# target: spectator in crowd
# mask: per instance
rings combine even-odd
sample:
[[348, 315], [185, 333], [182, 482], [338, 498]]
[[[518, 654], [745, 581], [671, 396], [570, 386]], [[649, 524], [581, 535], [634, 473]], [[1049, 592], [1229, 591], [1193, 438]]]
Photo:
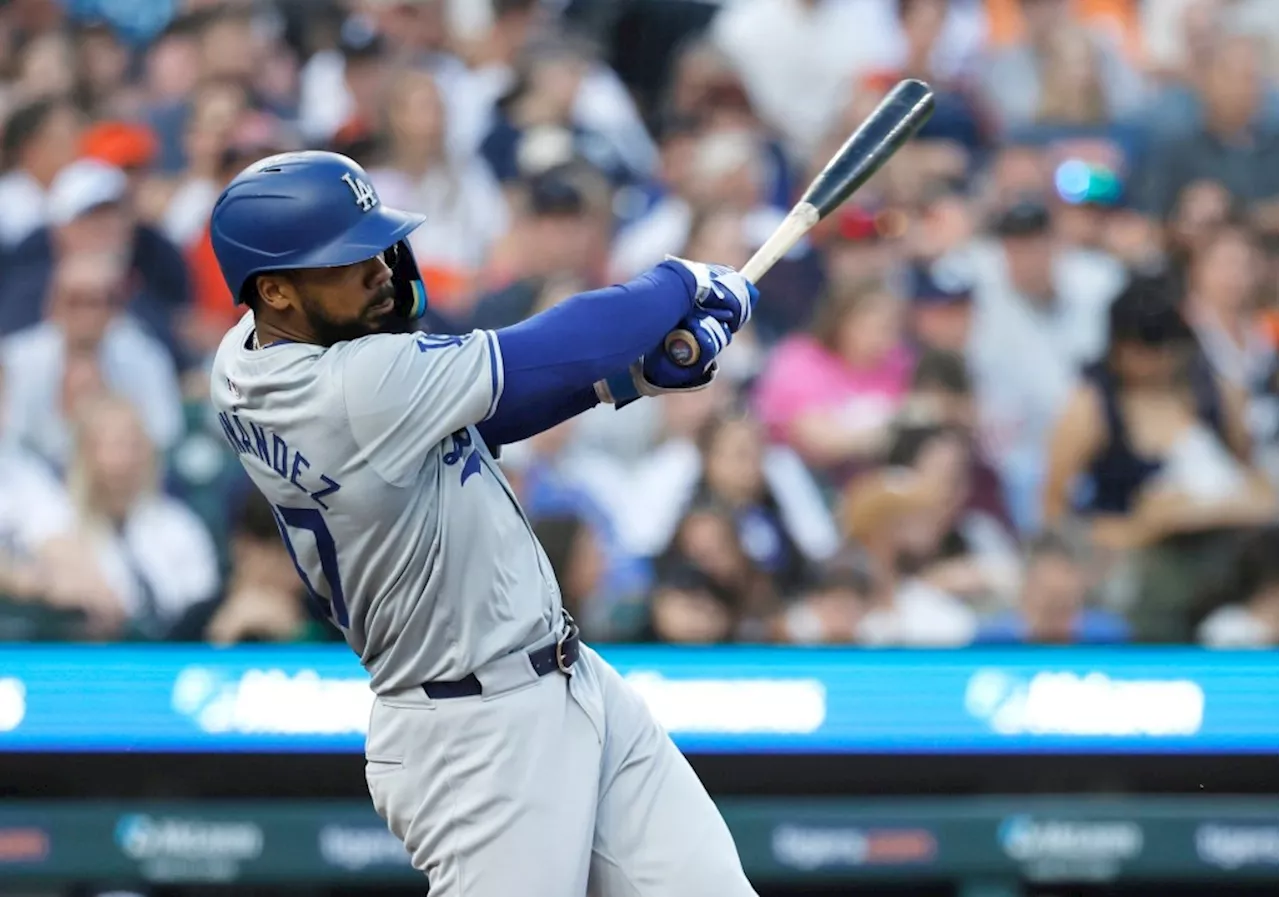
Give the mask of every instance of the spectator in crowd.
[[67, 477], [68, 489], [76, 508], [77, 529], [90, 548], [83, 562], [96, 568], [103, 584], [98, 611], [113, 623], [117, 637], [161, 638], [192, 606], [211, 597], [219, 585], [216, 554], [211, 537], [191, 510], [158, 490], [158, 459], [136, 410], [128, 401], [109, 394], [84, 401], [76, 415], [75, 450]]
[[1050, 444], [1044, 503], [1046, 521], [1056, 523], [1076, 509], [1088, 518], [1096, 545], [1114, 552], [1146, 548], [1133, 617], [1141, 638], [1189, 638], [1189, 604], [1206, 577], [1212, 577], [1235, 541], [1233, 531], [1271, 523], [1276, 519], [1276, 495], [1265, 477], [1248, 466], [1251, 448], [1240, 394], [1217, 379], [1194, 349], [1194, 338], [1161, 281], [1135, 281], [1114, 301], [1110, 312], [1108, 349], [1089, 371], [1064, 408]]
[[1192, 133], [1160, 139], [1152, 149], [1141, 190], [1141, 206], [1150, 214], [1160, 218], [1167, 215], [1184, 187], [1203, 178], [1223, 184], [1234, 198], [1248, 207], [1250, 213], [1263, 228], [1274, 232], [1277, 220], [1277, 173], [1279, 166], [1275, 125], [1259, 124], [1255, 118], [1263, 78], [1257, 41], [1253, 36], [1224, 34], [1216, 40], [1209, 65], [1197, 73], [1204, 105], [1203, 123]]
[[256, 490], [248, 490], [233, 526], [231, 537], [231, 566], [225, 589], [210, 599], [190, 606], [171, 636], [206, 640], [215, 645], [226, 645], [250, 642], [303, 642], [340, 640], [337, 631], [321, 622], [318, 612], [309, 612], [306, 591], [280, 535], [273, 509]]
[[471, 311], [471, 326], [489, 330], [514, 324], [528, 316], [551, 284], [574, 283], [585, 289], [601, 285], [601, 270], [607, 235], [603, 218], [607, 213], [607, 190], [597, 172], [583, 165], [573, 164], [557, 167], [527, 180], [506, 245], [492, 259], [487, 275], [495, 286], [479, 297]]
[[1100, 644], [1125, 642], [1129, 636], [1129, 627], [1123, 618], [1112, 611], [1087, 605], [1090, 582], [1087, 560], [1071, 540], [1060, 534], [1050, 531], [1035, 538], [1028, 547], [1017, 607], [989, 617], [980, 625], [974, 642], [981, 644]]
[[179, 17], [168, 23], [145, 50], [139, 64], [141, 70], [138, 82], [140, 109], [138, 120], [156, 134], [158, 157], [153, 171], [163, 177], [175, 174], [182, 168], [184, 157], [182, 118], [189, 98], [195, 92], [201, 78], [198, 32], [201, 23], [198, 17], [189, 15]]
[[783, 207], [791, 206], [794, 185], [788, 157], [784, 146], [760, 120], [732, 63], [705, 36], [686, 43], [680, 50], [668, 83], [661, 111], [664, 133], [673, 126], [677, 130], [686, 129], [693, 133], [723, 131], [744, 131], [756, 134], [761, 142], [761, 160], [764, 195], [770, 203]]
[[73, 43], [69, 34], [65, 29], [49, 28], [29, 34], [27, 40], [16, 49], [16, 71], [17, 75], [14, 93], [23, 100], [51, 97], [70, 97], [77, 86], [77, 60]]
[[794, 453], [784, 446], [767, 446], [760, 424], [748, 416], [733, 412], [715, 414], [704, 423], [693, 440], [667, 444], [638, 475], [633, 514], [646, 520], [643, 550], [653, 554], [669, 542], [687, 507], [715, 505], [732, 515], [739, 544], [754, 566], [771, 577], [774, 589], [783, 596], [792, 594], [806, 583], [810, 567], [830, 556], [837, 549], [838, 535], [816, 483]]
[[1264, 380], [1273, 350], [1264, 334], [1258, 329], [1256, 313], [1260, 297], [1262, 261], [1256, 238], [1249, 228], [1239, 225], [1224, 225], [1215, 230], [1192, 258], [1187, 273], [1183, 311], [1216, 376], [1237, 390], [1251, 391]]
[[862, 621], [877, 592], [876, 572], [870, 559], [862, 552], [854, 548], [845, 548], [822, 564], [811, 587], [779, 613], [772, 623], [773, 636], [780, 641], [798, 644], [851, 644], [856, 642]]
[[[271, 44], [271, 29], [255, 27], [253, 10], [243, 4], [229, 3], [188, 10], [170, 23], [170, 32], [161, 46], [165, 50], [149, 87], [145, 122], [156, 132], [161, 148], [160, 168], [166, 174], [177, 174], [192, 162], [203, 163], [202, 174], [208, 175], [217, 152], [213, 151], [204, 160], [188, 158], [192, 133], [214, 137], [219, 123], [230, 126], [221, 113], [212, 116], [198, 128], [192, 128], [198, 105], [209, 106], [205, 88], [214, 87], [214, 93], [240, 96], [242, 102], [252, 101], [269, 110], [274, 91], [272, 82], [279, 74], [281, 66], [292, 66], [292, 55]], [[188, 86], [181, 94], [156, 81], [171, 76], [177, 84]], [[220, 105], [216, 103], [204, 113], [220, 112]]]
[[987, 458], [978, 436], [978, 419], [971, 381], [963, 356], [958, 353], [928, 348], [920, 354], [913, 373], [910, 392], [898, 418], [899, 425], [938, 426], [948, 429], [964, 441], [969, 462], [967, 494], [963, 506], [964, 511], [982, 515], [999, 524], [1009, 539], [1016, 539], [1016, 529], [1005, 501], [998, 474]]
[[119, 169], [126, 174], [127, 184], [126, 193], [134, 198], [140, 219], [149, 220], [150, 212], [145, 210], [154, 180], [149, 176], [158, 156], [158, 144], [155, 134], [143, 124], [122, 120], [100, 120], [86, 127], [81, 136], [80, 145], [81, 158], [96, 160]]
[[[538, 517], [533, 523], [534, 533], [547, 555], [560, 588], [563, 605], [579, 624], [599, 619], [599, 614], [593, 605], [608, 598], [602, 593], [606, 584], [605, 561], [593, 527], [583, 516], [567, 512]], [[620, 633], [598, 630], [594, 637], [598, 640]], [[627, 637], [633, 632], [625, 632]]]
[[73, 26], [72, 36], [77, 76], [76, 95], [80, 106], [99, 118], [139, 111], [136, 105], [137, 98], [128, 81], [131, 54], [117, 33], [105, 22], [86, 21]]
[[[0, 207], [5, 211], [0, 217], [0, 258], [6, 266], [15, 263], [8, 253], [28, 236], [47, 223], [48, 194], [57, 173], [74, 159], [81, 121], [73, 106], [64, 99], [43, 98], [33, 100], [11, 111], [4, 123], [0, 183]], [[0, 315], [5, 315], [4, 303], [0, 303]]]
[[[975, 206], [966, 192], [964, 179], [943, 178], [933, 180], [924, 187], [914, 204], [902, 210], [903, 223], [901, 253], [904, 263], [929, 269], [936, 263], [968, 244], [975, 236]], [[958, 283], [965, 279], [960, 272], [950, 273], [944, 279]], [[935, 276], [941, 272], [932, 271]]]
[[[1071, 99], [1071, 85], [1061, 82], [1055, 84], [1051, 78], [1059, 38], [1076, 28], [1068, 0], [1028, 0], [1019, 4], [1023, 28], [1021, 39], [993, 51], [982, 67], [983, 89], [986, 104], [1000, 127], [1007, 131], [1033, 123], [1045, 108], [1046, 93], [1057, 93], [1058, 99]], [[1103, 94], [1096, 99], [1108, 118], [1121, 118], [1137, 110], [1146, 97], [1146, 89], [1141, 77], [1127, 61], [1122, 51], [1103, 29], [1090, 28], [1087, 37], [1094, 51], [1086, 56]], [[1086, 74], [1078, 67], [1072, 66], [1073, 73]], [[1081, 61], [1081, 54], [1077, 53], [1072, 62]]]
[[812, 468], [840, 481], [851, 469], [869, 464], [882, 455], [887, 445], [889, 426], [908, 390], [912, 361], [902, 335], [903, 302], [874, 281], [849, 289], [833, 289], [820, 307], [811, 334], [794, 335], [778, 345], [756, 388], [756, 409], [774, 441], [791, 445]]
[[378, 110], [382, 110], [392, 65], [385, 36], [367, 16], [357, 14], [347, 17], [339, 27], [336, 47], [320, 49], [312, 55], [300, 72], [298, 124], [304, 138], [312, 142], [329, 145], [360, 160], [371, 147], [377, 125]]
[[456, 310], [472, 293], [477, 276], [486, 261], [491, 247], [507, 232], [509, 226], [507, 201], [486, 165], [475, 159], [456, 159], [449, 154], [446, 142], [448, 126], [447, 111], [434, 78], [429, 73], [410, 69], [397, 72], [385, 105], [385, 143], [383, 163], [369, 170], [370, 177], [383, 202], [395, 207], [426, 215], [426, 222], [411, 235], [411, 244], [431, 300], [442, 311]]
[[1275, 648], [1280, 640], [1280, 591], [1276, 552], [1277, 532], [1276, 527], [1268, 527], [1261, 530], [1244, 545], [1232, 564], [1226, 568], [1225, 589], [1217, 589], [1219, 602], [1226, 599], [1202, 621], [1197, 629], [1197, 641], [1207, 647], [1223, 649], [1262, 648]]
[[846, 536], [865, 550], [876, 572], [876, 587], [858, 626], [858, 640], [870, 646], [939, 647], [968, 645], [977, 627], [977, 614], [963, 600], [918, 575], [933, 559], [941, 538], [935, 512], [954, 485], [935, 478], [947, 475], [947, 446], [940, 442], [939, 463], [921, 463], [921, 469], [886, 468], [861, 475], [851, 483], [844, 494], [842, 517]]
[[911, 266], [906, 272], [910, 302], [908, 332], [914, 343], [922, 350], [964, 354], [969, 344], [973, 312], [973, 287], [963, 269], [936, 263], [932, 265], [919, 264]]
[[3, 398], [11, 433], [61, 470], [69, 462], [72, 446], [71, 421], [75, 418], [79, 401], [108, 389], [128, 399], [139, 412], [149, 439], [163, 451], [172, 446], [180, 435], [183, 423], [180, 394], [175, 369], [167, 351], [122, 309], [125, 292], [125, 271], [119, 255], [103, 252], [69, 254], [59, 262], [51, 283], [45, 320], [0, 342], [0, 358], [10, 373]]
[[579, 157], [603, 172], [614, 185], [633, 181], [647, 173], [632, 168], [632, 160], [579, 113], [578, 102], [594, 64], [587, 50], [577, 42], [561, 39], [534, 44], [518, 66], [512, 88], [497, 102], [490, 129], [478, 149], [499, 182], [506, 183]]
[[[902, 248], [899, 244], [901, 219], [896, 210], [851, 202], [834, 214], [832, 223], [818, 237], [825, 237], [822, 247], [825, 253], [824, 275], [828, 290], [837, 291], [872, 281], [888, 282], [897, 269]], [[798, 319], [788, 322], [793, 329], [805, 322]]]
[[450, 109], [450, 147], [461, 157], [470, 157], [486, 135], [492, 108], [512, 86], [520, 55], [536, 33], [542, 17], [537, 0], [495, 0], [487, 9], [472, 7], [462, 14], [462, 7], [454, 7], [453, 44], [467, 66], [465, 82], [451, 84], [452, 90], [445, 91], [456, 97]]
[[51, 189], [49, 199], [49, 223], [24, 239], [13, 251], [11, 265], [0, 286], [0, 335], [37, 324], [55, 267], [64, 256], [80, 253], [109, 253], [123, 257], [127, 266], [127, 308], [166, 348], [177, 364], [186, 360], [174, 332], [175, 318], [189, 303], [190, 276], [180, 252], [153, 227], [137, 220], [127, 177], [120, 169], [94, 159], [80, 159], [60, 171]]
[[657, 561], [658, 582], [651, 601], [651, 637], [668, 643], [698, 644], [761, 640], [769, 628], [767, 621], [776, 611], [777, 598], [768, 575], [752, 562], [741, 544], [733, 512], [713, 505], [692, 505], [678, 524], [671, 543]]
[[663, 114], [670, 120], [696, 120], [723, 113], [726, 99], [732, 98], [732, 109], [741, 109], [741, 100], [746, 100], [746, 108], [751, 109], [750, 99], [745, 96], [745, 88], [729, 57], [719, 50], [712, 41], [705, 38], [690, 41], [680, 48], [672, 64], [664, 102]]
[[[50, 469], [38, 458], [8, 436], [0, 407], [0, 641], [36, 641], [54, 638], [78, 638], [85, 634], [83, 609], [90, 596], [90, 583], [75, 575], [78, 557], [83, 556], [83, 547], [74, 536], [74, 510], [66, 491]], [[4, 370], [0, 366], [0, 390], [4, 382]]]
[[1021, 531], [1035, 531], [1038, 519], [1044, 453], [1051, 428], [1069, 396], [1079, 366], [1096, 357], [1105, 340], [1105, 305], [1122, 285], [1123, 271], [1111, 258], [1064, 248], [1055, 243], [1050, 212], [1039, 199], [1026, 198], [998, 212], [993, 223], [995, 240], [978, 242], [966, 253], [974, 283], [975, 313], [967, 356], [978, 401], [981, 428], [1003, 482], [1012, 513]]
[[701, 215], [720, 210], [729, 210], [743, 215], [744, 234], [752, 250], [763, 242], [784, 217], [784, 212], [767, 202], [767, 162], [764, 145], [755, 131], [736, 127], [731, 129], [703, 131], [692, 149], [684, 178], [670, 185], [673, 191], [618, 235], [609, 265], [612, 279], [621, 281], [630, 279], [668, 254], [677, 254], [689, 241], [694, 222]]
[[1086, 152], [1102, 153], [1103, 157], [1092, 161], [1106, 161], [1122, 172], [1126, 172], [1140, 150], [1135, 130], [1116, 120], [1115, 110], [1110, 109], [1106, 86], [1102, 80], [1105, 62], [1103, 53], [1086, 28], [1067, 26], [1053, 31], [1045, 40], [1038, 102], [1032, 119], [1014, 130], [1023, 139], [1043, 145], [1058, 145], [1065, 154], [1082, 145]]
[[225, 183], [224, 165], [231, 142], [248, 109], [249, 99], [244, 87], [234, 80], [204, 82], [194, 93], [183, 133], [186, 164], [180, 179], [174, 186], [159, 220], [160, 230], [174, 245], [186, 249], [196, 240], [206, 224], [215, 202]]
[[1194, 338], [1171, 299], [1163, 281], [1133, 281], [1110, 307], [1108, 349], [1090, 369], [1062, 412], [1051, 440], [1045, 499], [1045, 519], [1052, 524], [1076, 509], [1092, 516], [1094, 540], [1105, 549], [1145, 545], [1175, 532], [1265, 522], [1276, 510], [1265, 493], [1255, 494], [1253, 475], [1246, 467], [1250, 444], [1238, 392], [1225, 386], [1193, 352]]
[[[964, 427], [952, 428], [927, 419], [922, 422], [904, 422], [895, 428], [893, 441], [885, 460], [888, 470], [911, 472], [919, 486], [921, 507], [906, 527], [897, 570], [979, 607], [997, 607], [1009, 603], [1018, 569], [1016, 543], [1000, 518], [984, 509], [984, 500], [975, 487], [975, 469], [971, 439]], [[854, 485], [847, 505], [849, 536], [858, 525], [855, 502], [859, 486]]]
[[1209, 179], [1198, 179], [1183, 186], [1178, 193], [1173, 205], [1165, 219], [1163, 239], [1167, 256], [1166, 267], [1171, 274], [1181, 280], [1186, 277], [1186, 269], [1193, 257], [1199, 254], [1206, 244], [1233, 216], [1236, 205], [1228, 189], [1221, 182]]

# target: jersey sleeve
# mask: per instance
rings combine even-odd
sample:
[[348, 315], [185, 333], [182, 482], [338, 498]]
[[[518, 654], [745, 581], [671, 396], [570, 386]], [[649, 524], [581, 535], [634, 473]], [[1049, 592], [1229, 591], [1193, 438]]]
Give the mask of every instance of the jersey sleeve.
[[503, 370], [500, 345], [494, 332], [477, 330], [462, 336], [429, 334], [379, 335], [352, 342], [347, 350], [342, 369], [343, 398], [353, 437], [375, 471], [389, 482], [400, 483], [416, 475], [431, 448], [453, 432], [488, 419], [496, 409], [503, 387]]

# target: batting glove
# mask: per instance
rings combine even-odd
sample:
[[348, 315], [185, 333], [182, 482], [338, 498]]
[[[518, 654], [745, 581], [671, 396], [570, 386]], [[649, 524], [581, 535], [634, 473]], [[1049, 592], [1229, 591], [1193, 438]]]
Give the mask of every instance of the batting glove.
[[601, 402], [621, 408], [643, 396], [656, 396], [672, 392], [698, 391], [710, 385], [719, 370], [715, 357], [728, 346], [732, 339], [732, 333], [725, 324], [706, 313], [696, 313], [684, 319], [678, 327], [693, 334], [700, 348], [700, 363], [691, 367], [678, 366], [668, 358], [661, 343], [650, 352], [632, 364], [627, 371], [595, 383], [596, 393]]
[[750, 320], [753, 308], [759, 296], [757, 288], [738, 272], [728, 266], [707, 264], [685, 260], [672, 256], [667, 256], [664, 264], [678, 265], [692, 274], [697, 285], [694, 296], [695, 306], [728, 326], [731, 333], [737, 333]]

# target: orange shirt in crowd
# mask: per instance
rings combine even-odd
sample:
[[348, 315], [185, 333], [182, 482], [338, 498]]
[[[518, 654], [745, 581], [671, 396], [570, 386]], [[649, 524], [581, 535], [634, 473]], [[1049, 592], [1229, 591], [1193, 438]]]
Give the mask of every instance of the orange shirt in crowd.
[[[1078, 20], [1112, 31], [1118, 34], [1131, 59], [1137, 60], [1142, 57], [1143, 47], [1138, 0], [1070, 0], [1075, 15]], [[988, 23], [988, 37], [993, 45], [1002, 46], [1021, 40], [1023, 31], [1022, 0], [985, 0]]]
[[242, 310], [235, 306], [230, 292], [226, 285], [212, 247], [210, 232], [207, 226], [199, 238], [185, 252], [191, 275], [195, 310], [202, 321], [212, 325], [220, 325], [230, 329], [239, 318]]

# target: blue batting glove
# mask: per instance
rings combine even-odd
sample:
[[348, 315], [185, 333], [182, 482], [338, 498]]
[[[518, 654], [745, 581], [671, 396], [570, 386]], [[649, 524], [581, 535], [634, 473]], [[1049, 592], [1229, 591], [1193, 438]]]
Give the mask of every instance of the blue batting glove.
[[668, 358], [662, 343], [655, 347], [645, 356], [633, 363], [628, 369], [594, 384], [599, 401], [621, 408], [643, 396], [657, 396], [665, 393], [700, 390], [710, 385], [719, 370], [715, 357], [729, 345], [733, 336], [727, 325], [706, 313], [697, 312], [687, 317], [677, 327], [693, 334], [701, 350], [699, 365], [681, 368]]
[[730, 267], [722, 265], [711, 265], [667, 256], [664, 264], [678, 265], [693, 275], [697, 285], [694, 296], [695, 306], [728, 326], [731, 333], [737, 333], [749, 322], [754, 305], [759, 296], [757, 288], [738, 272]]
[[708, 313], [696, 313], [685, 318], [678, 329], [688, 330], [694, 337], [700, 348], [699, 363], [691, 367], [683, 367], [676, 364], [670, 359], [661, 344], [644, 357], [642, 367], [644, 379], [650, 384], [661, 389], [682, 389], [704, 381], [716, 358], [731, 342], [732, 334], [727, 325]]

